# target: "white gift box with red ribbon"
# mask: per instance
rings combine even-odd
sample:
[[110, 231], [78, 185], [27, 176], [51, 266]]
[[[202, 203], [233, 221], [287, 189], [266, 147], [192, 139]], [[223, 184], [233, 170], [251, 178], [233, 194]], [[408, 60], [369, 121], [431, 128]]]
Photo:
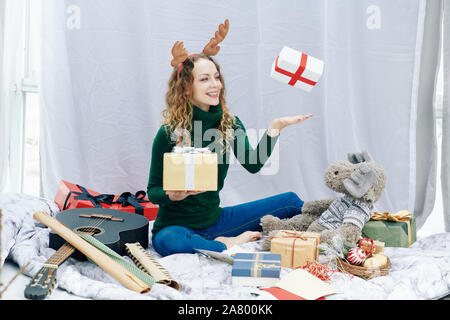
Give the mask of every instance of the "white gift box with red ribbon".
[[271, 77], [282, 82], [309, 92], [317, 83], [321, 77], [323, 72], [324, 64], [322, 60], [316, 58], [285, 46], [277, 57], [273, 63], [271, 71]]

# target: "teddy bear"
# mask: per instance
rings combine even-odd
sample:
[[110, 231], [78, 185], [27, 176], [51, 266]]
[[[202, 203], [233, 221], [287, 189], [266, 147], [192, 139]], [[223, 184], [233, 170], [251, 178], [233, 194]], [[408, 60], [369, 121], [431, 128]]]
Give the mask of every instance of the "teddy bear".
[[260, 221], [265, 238], [262, 242], [262, 250], [270, 250], [270, 239], [280, 230], [289, 230], [313, 232], [320, 233], [320, 242], [332, 245], [333, 238], [338, 234], [346, 244], [355, 244], [361, 237], [361, 231], [364, 225], [371, 217], [374, 204], [379, 200], [385, 188], [387, 179], [385, 171], [381, 165], [375, 162], [367, 151], [347, 154], [348, 161], [339, 161], [331, 164], [325, 172], [324, 177], [326, 186], [336, 192], [344, 195], [340, 197], [305, 202], [302, 208], [302, 213], [287, 219], [282, 219], [269, 215], [263, 216]]

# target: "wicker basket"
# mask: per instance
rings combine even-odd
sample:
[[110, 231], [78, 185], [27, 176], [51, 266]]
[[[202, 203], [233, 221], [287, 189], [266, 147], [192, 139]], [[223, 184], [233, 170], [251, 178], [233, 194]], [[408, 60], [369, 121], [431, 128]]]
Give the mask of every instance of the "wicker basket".
[[390, 265], [390, 261], [387, 257], [387, 263], [379, 267], [373, 267], [371, 268], [353, 265], [346, 262], [340, 258], [336, 259], [337, 266], [340, 271], [349, 273], [360, 277], [367, 280], [375, 277], [387, 275], [389, 273]]

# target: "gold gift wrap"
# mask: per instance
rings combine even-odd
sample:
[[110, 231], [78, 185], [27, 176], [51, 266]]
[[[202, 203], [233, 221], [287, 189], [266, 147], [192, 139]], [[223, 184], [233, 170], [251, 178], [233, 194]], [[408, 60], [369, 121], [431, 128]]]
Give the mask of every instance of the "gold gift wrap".
[[363, 262], [363, 267], [372, 268], [384, 266], [387, 262], [387, 258], [384, 254], [378, 253], [379, 254], [374, 254], [374, 255], [366, 259], [364, 263]]
[[217, 191], [218, 169], [218, 160], [217, 153], [213, 152], [205, 153], [178, 153], [172, 152], [170, 153], [164, 153], [163, 172], [163, 189], [167, 191], [183, 191], [187, 190], [208, 191]]
[[374, 244], [375, 250], [373, 254], [383, 253], [384, 251], [385, 243], [381, 241], [375, 240], [373, 240]]
[[270, 252], [274, 254], [281, 254], [281, 264], [283, 267], [294, 268], [305, 266], [308, 261], [316, 261], [319, 253], [318, 248], [320, 241], [320, 234], [313, 232], [303, 232], [287, 230], [280, 230], [271, 240], [271, 245]]

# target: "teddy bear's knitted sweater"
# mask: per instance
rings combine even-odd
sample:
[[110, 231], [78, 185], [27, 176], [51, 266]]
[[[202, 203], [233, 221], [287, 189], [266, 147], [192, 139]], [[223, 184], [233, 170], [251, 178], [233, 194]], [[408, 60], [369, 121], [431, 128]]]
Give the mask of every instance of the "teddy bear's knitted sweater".
[[373, 206], [364, 202], [360, 200], [354, 199], [346, 195], [333, 201], [327, 210], [324, 212], [322, 214], [317, 221], [321, 225], [327, 229], [334, 230], [338, 228], [345, 223], [351, 223], [357, 226], [362, 229], [365, 223], [370, 219]]

